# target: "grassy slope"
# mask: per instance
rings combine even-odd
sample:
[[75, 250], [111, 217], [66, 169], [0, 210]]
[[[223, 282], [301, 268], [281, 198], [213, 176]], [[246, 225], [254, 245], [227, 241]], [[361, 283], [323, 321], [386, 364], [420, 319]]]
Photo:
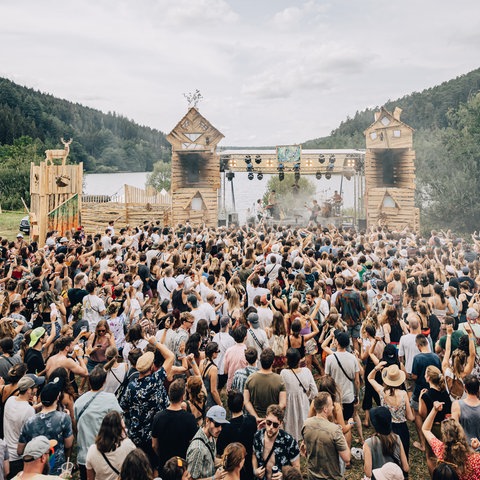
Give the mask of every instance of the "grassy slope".
[[21, 220], [26, 214], [22, 211], [3, 211], [0, 215], [0, 237], [9, 239], [13, 241], [16, 237], [19, 232], [18, 228]]

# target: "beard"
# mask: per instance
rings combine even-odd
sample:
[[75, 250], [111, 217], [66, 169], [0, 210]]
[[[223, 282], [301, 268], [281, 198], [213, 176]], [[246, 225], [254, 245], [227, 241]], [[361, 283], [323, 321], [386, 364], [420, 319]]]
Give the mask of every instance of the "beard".
[[46, 462], [44, 465], [42, 473], [44, 475], [48, 475], [50, 472], [50, 467], [49, 462]]

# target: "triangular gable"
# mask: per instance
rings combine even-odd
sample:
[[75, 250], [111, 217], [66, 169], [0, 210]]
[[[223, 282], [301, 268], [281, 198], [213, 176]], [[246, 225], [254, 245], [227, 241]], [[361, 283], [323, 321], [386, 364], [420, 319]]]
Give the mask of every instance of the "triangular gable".
[[[368, 128], [364, 130], [364, 136], [371, 130], [375, 130], [403, 126], [410, 129], [413, 133], [414, 129], [397, 118], [394, 117], [394, 115], [383, 107], [381, 107], [378, 113], [378, 117]], [[383, 125], [382, 120], [386, 116], [391, 122], [387, 125]]]
[[224, 136], [207, 120], [199, 112], [195, 107], [191, 107], [183, 118], [177, 124], [171, 132], [166, 137], [169, 142], [180, 150], [210, 150], [216, 146]]
[[199, 197], [197, 198], [201, 198], [203, 208], [201, 209], [203, 210], [207, 210], [206, 203], [201, 192], [199, 191], [197, 191], [190, 196], [184, 204], [183, 208], [184, 210], [188, 209], [191, 205], [194, 198]]
[[[381, 211], [385, 208], [395, 208], [400, 209], [400, 204], [396, 196], [391, 190], [385, 189], [384, 195], [383, 195], [381, 200], [378, 206], [377, 205], [377, 210]], [[390, 197], [394, 202], [395, 203], [395, 207], [384, 207], [385, 197]]]

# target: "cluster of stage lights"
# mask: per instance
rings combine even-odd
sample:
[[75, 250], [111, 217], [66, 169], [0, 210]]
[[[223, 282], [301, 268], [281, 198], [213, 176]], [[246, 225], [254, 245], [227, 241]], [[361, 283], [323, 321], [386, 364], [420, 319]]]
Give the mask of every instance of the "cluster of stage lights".
[[[328, 164], [326, 167], [325, 179], [330, 180], [335, 166], [336, 158], [334, 154], [331, 154], [328, 158]], [[255, 177], [254, 169], [251, 155], [246, 155], [244, 159], [249, 180], [253, 180]], [[279, 163], [277, 167], [279, 181], [283, 181], [285, 177], [285, 166], [283, 163]], [[300, 178], [300, 163], [296, 162], [293, 167], [294, 176], [296, 183]], [[319, 163], [323, 164], [327, 161], [327, 157], [323, 154], [320, 154], [318, 158]], [[263, 161], [261, 155], [256, 154], [253, 161], [257, 164], [259, 164]], [[317, 171], [315, 176], [318, 181], [322, 178], [322, 172]], [[263, 172], [257, 172], [257, 180], [263, 180]]]
[[[245, 156], [246, 169], [248, 173], [248, 179], [252, 181], [255, 177], [254, 170], [252, 162], [252, 158], [250, 154]], [[260, 155], [256, 155], [254, 160], [256, 164], [260, 164], [262, 160], [261, 156]], [[263, 175], [262, 171], [257, 173], [257, 177], [258, 181], [263, 179]]]

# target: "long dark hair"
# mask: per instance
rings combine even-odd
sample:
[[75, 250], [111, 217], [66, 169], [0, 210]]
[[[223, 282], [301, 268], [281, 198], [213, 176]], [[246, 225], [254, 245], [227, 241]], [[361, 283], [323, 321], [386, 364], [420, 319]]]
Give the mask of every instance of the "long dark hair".
[[123, 462], [120, 474], [120, 480], [154, 480], [153, 472], [148, 458], [142, 449], [137, 448], [128, 454]]
[[120, 446], [123, 438], [124, 438], [124, 429], [122, 425], [122, 419], [118, 411], [110, 411], [104, 418], [102, 422], [97, 436], [95, 442], [97, 449], [101, 452], [106, 453], [114, 451]]

